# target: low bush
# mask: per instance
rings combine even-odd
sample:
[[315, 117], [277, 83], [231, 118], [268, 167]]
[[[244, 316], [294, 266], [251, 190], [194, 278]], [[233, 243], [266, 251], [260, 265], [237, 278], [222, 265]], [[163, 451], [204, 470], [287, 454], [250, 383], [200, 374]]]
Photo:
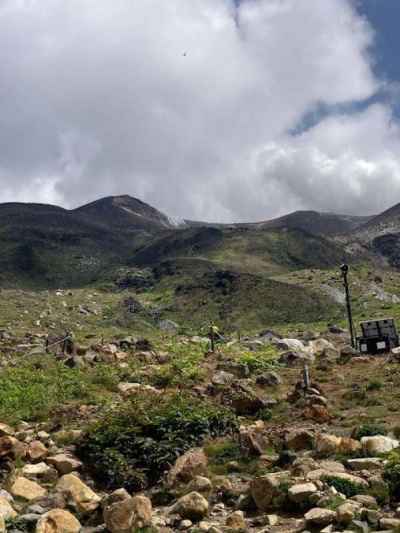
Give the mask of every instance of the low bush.
[[361, 494], [365, 492], [365, 490], [363, 486], [359, 484], [347, 479], [343, 479], [339, 477], [333, 476], [326, 476], [321, 479], [330, 486], [335, 488], [339, 492], [343, 494], [348, 498], [350, 498], [356, 495]]
[[237, 432], [238, 428], [236, 418], [231, 411], [187, 395], [170, 394], [162, 397], [155, 397], [151, 395], [140, 395], [121, 408], [111, 410], [99, 421], [89, 427], [83, 440], [78, 446], [78, 453], [88, 466], [95, 478], [107, 488], [125, 487], [129, 491], [141, 490], [159, 481], [163, 473], [175, 462], [176, 458], [189, 449], [200, 444], [206, 439]]
[[354, 432], [354, 438], [358, 440], [359, 440], [364, 437], [380, 435], [384, 435], [386, 434], [386, 430], [384, 426], [379, 424], [361, 424]]
[[388, 454], [387, 461], [384, 472], [383, 476], [384, 480], [388, 483], [389, 487], [389, 492], [391, 500], [400, 501], [400, 452], [394, 450]]

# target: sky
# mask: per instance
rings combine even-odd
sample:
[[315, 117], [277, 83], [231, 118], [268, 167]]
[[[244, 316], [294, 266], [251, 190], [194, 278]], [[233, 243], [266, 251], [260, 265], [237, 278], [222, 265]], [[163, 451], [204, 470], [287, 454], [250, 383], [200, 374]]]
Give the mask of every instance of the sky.
[[131, 194], [175, 217], [224, 222], [266, 220], [301, 208], [353, 214], [375, 214], [400, 201], [400, 36], [396, 26], [400, 17], [400, 0], [112, 0], [0, 0], [0, 202], [15, 201], [52, 203], [71, 208], [107, 195]]

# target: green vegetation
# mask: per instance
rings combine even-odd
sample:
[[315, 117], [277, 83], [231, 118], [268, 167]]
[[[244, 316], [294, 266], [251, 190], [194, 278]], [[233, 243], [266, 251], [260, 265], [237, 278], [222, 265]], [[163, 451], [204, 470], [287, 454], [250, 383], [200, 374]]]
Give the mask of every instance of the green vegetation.
[[17, 366], [4, 368], [0, 375], [0, 419], [11, 423], [23, 420], [45, 420], [56, 408], [70, 402], [105, 403], [108, 393], [113, 390], [118, 382], [116, 374], [113, 370], [99, 365], [92, 369], [86, 371], [68, 368], [62, 363], [58, 363], [50, 355], [40, 357], [33, 357]]
[[387, 461], [384, 472], [383, 476], [384, 480], [388, 483], [389, 487], [389, 492], [391, 500], [396, 502], [400, 501], [400, 454], [398, 450], [394, 450], [388, 454]]
[[378, 435], [384, 435], [386, 434], [386, 430], [384, 426], [380, 424], [374, 424], [370, 423], [372, 424], [363, 424], [357, 428], [356, 432], [355, 433], [354, 438], [358, 440], [361, 440], [361, 438], [366, 437]]
[[239, 362], [247, 366], [251, 373], [256, 372], [261, 372], [267, 370], [269, 370], [277, 365], [277, 361], [278, 353], [277, 349], [273, 346], [267, 346], [255, 352], [250, 352], [242, 354], [238, 359]]
[[237, 431], [237, 420], [230, 410], [214, 406], [207, 402], [185, 395], [170, 394], [155, 398], [150, 395], [142, 395], [135, 398], [125, 406], [108, 412], [101, 420], [88, 428], [86, 437], [79, 446], [78, 452], [100, 483], [109, 488], [117, 488], [123, 486], [131, 491], [142, 489], [157, 482], [164, 471], [174, 463], [177, 457], [192, 447], [202, 443], [206, 438], [215, 437]]
[[340, 478], [333, 475], [331, 476], [323, 476], [322, 481], [326, 482], [329, 486], [333, 487], [339, 492], [343, 494], [348, 498], [350, 498], [358, 494], [361, 494], [365, 492], [365, 490], [363, 486], [354, 482], [350, 480]]

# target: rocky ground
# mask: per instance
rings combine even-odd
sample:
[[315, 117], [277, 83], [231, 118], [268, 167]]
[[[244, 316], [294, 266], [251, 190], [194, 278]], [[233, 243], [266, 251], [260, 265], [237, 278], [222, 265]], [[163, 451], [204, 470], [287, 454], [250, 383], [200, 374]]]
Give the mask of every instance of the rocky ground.
[[[148, 532], [279, 532], [400, 531], [400, 390], [399, 354], [393, 353], [378, 357], [362, 357], [349, 346], [346, 331], [334, 325], [317, 331], [278, 332], [266, 330], [250, 336], [225, 336], [212, 352], [204, 330], [197, 335], [182, 335], [175, 324], [165, 320], [158, 334], [127, 336], [125, 330], [105, 329], [98, 335], [84, 334], [63, 352], [54, 326], [47, 355], [44, 348], [47, 334], [40, 321], [55, 319], [49, 310], [46, 316], [29, 313], [10, 317], [19, 323], [17, 330], [6, 324], [0, 335], [1, 366], [0, 383], [0, 531], [21, 532]], [[103, 319], [104, 309], [94, 302], [78, 306], [80, 330], [85, 331], [85, 320], [92, 324]], [[54, 301], [67, 299], [67, 294], [51, 295]], [[28, 332], [22, 317], [36, 327]], [[63, 309], [63, 321], [69, 313], [68, 303]], [[307, 364], [309, 381], [303, 376]]]

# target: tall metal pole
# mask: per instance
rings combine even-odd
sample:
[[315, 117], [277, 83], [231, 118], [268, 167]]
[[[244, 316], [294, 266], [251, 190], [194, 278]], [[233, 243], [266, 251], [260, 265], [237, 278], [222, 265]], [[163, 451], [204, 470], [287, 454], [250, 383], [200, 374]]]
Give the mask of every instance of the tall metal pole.
[[352, 316], [351, 302], [350, 298], [350, 294], [347, 276], [349, 268], [347, 264], [343, 264], [340, 268], [342, 273], [345, 291], [346, 299], [346, 303], [348, 319], [350, 335], [351, 339], [351, 345], [354, 349], [356, 347], [355, 342], [354, 328]]

